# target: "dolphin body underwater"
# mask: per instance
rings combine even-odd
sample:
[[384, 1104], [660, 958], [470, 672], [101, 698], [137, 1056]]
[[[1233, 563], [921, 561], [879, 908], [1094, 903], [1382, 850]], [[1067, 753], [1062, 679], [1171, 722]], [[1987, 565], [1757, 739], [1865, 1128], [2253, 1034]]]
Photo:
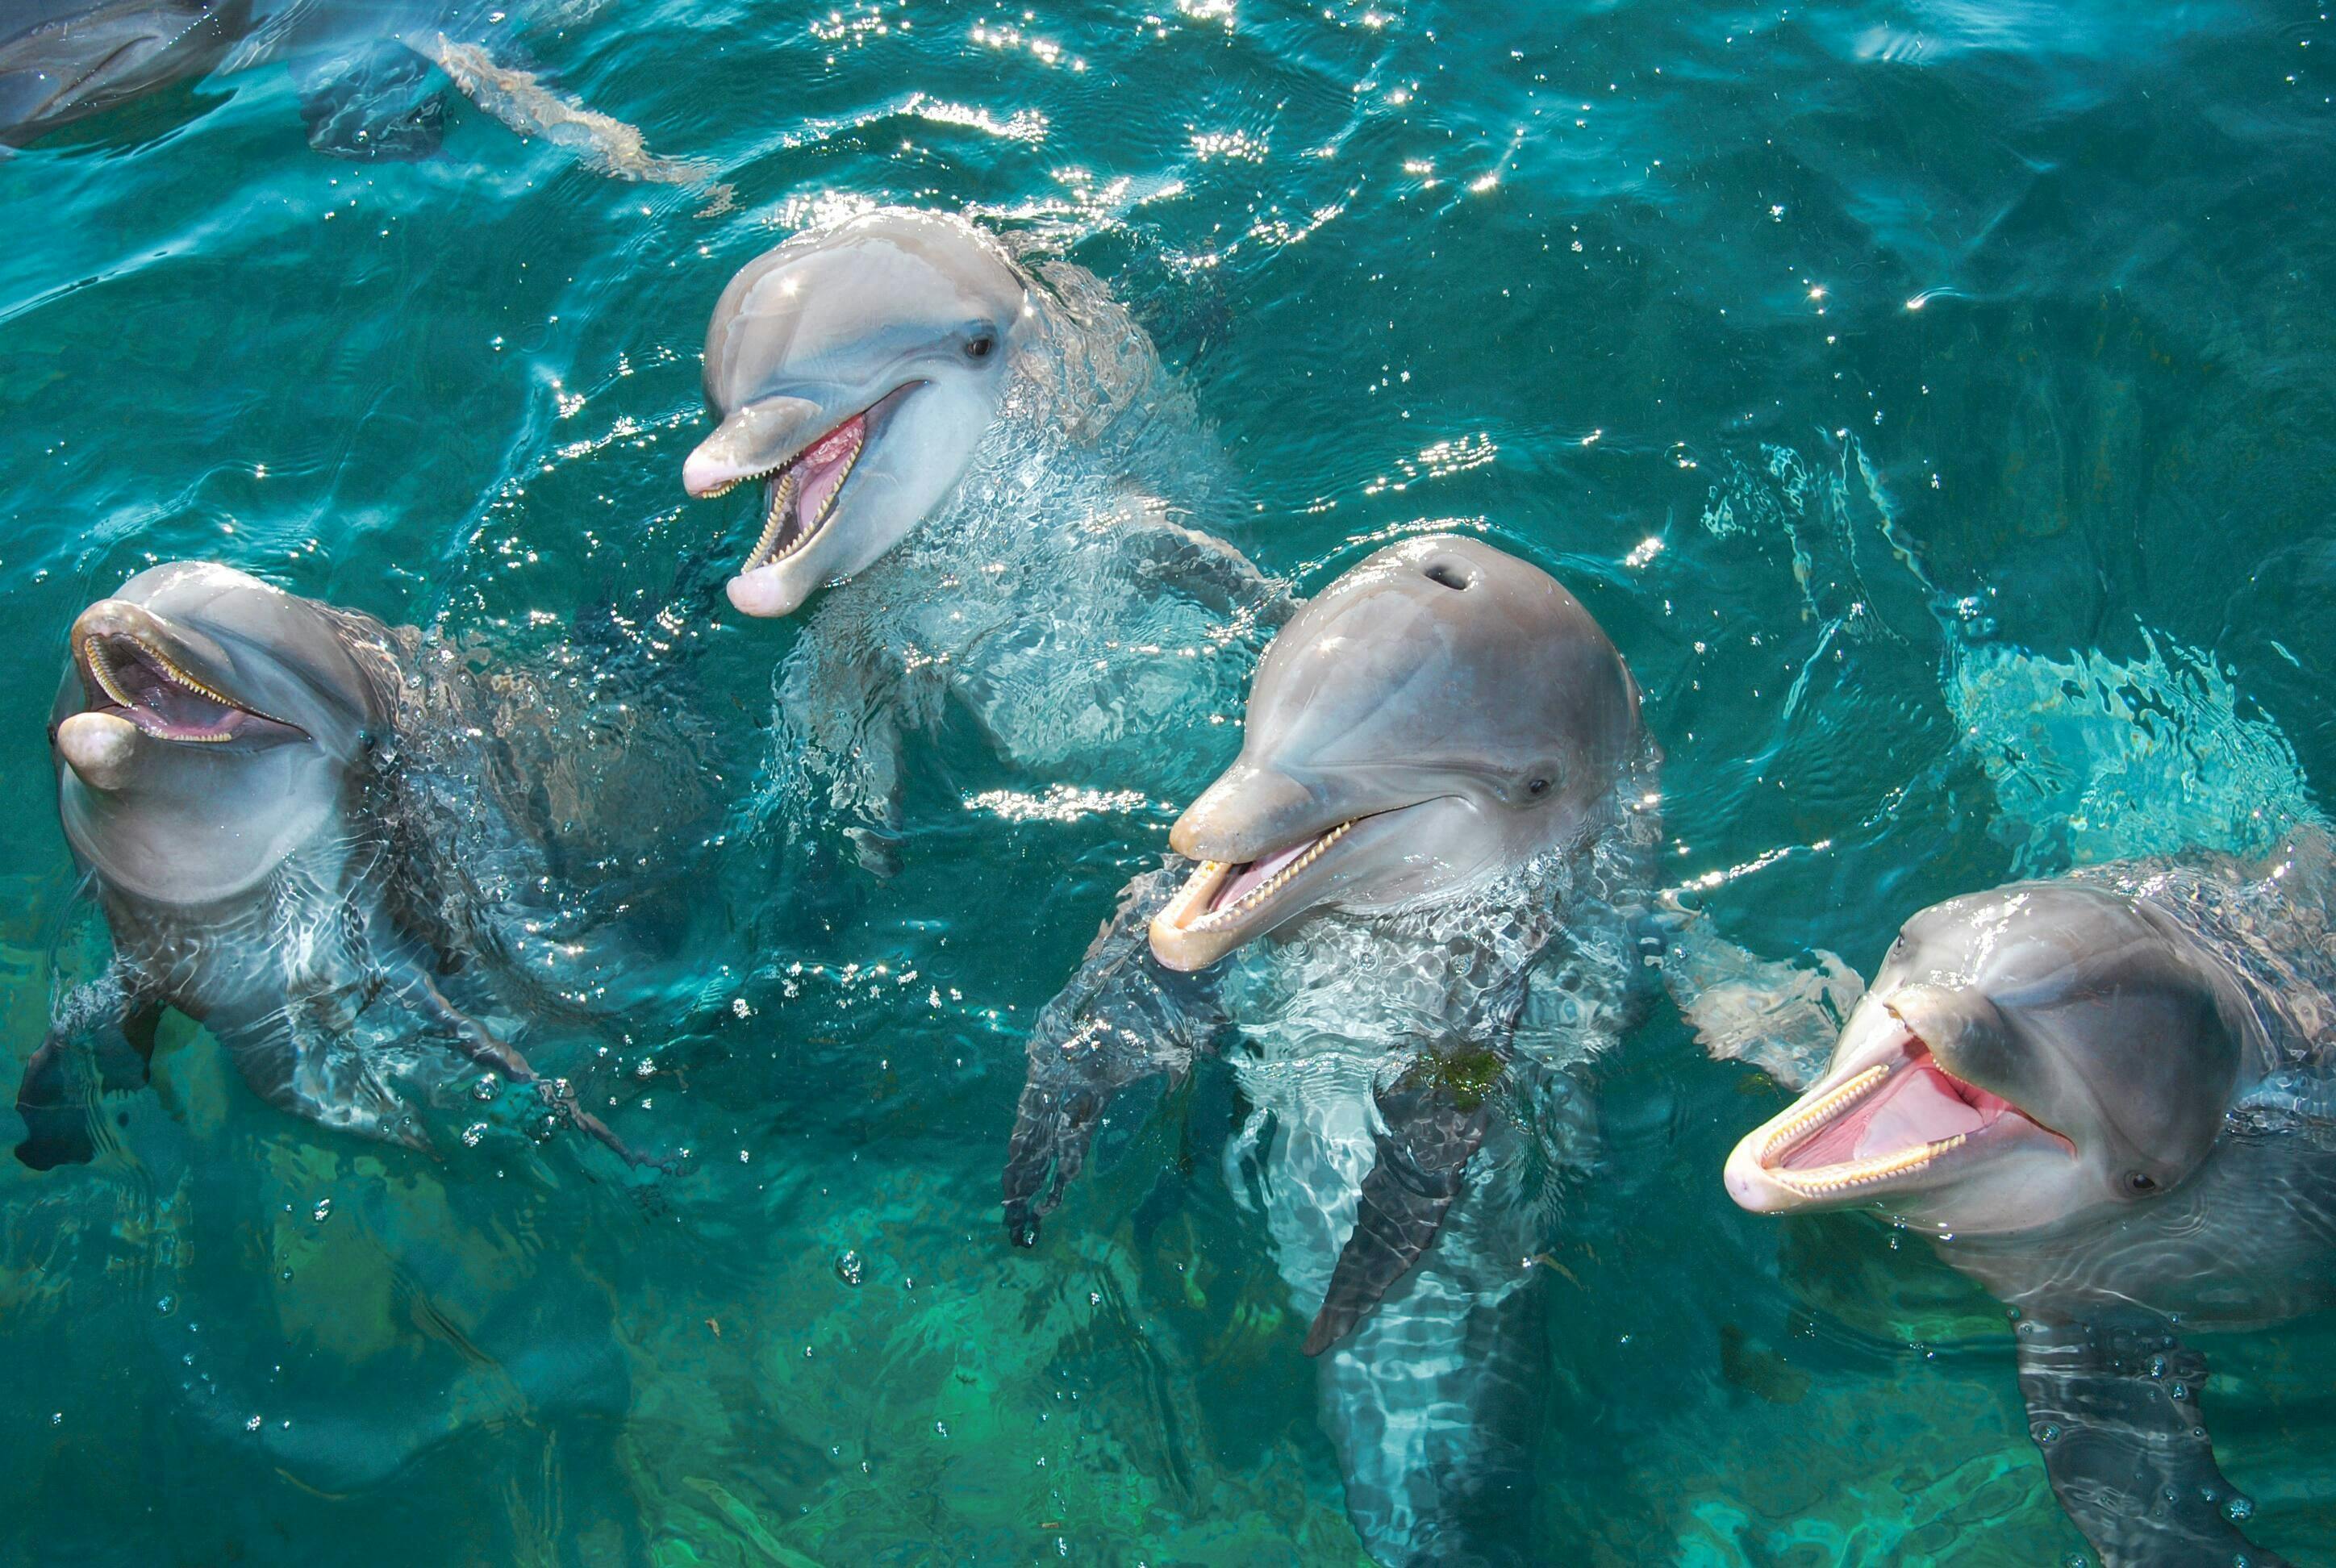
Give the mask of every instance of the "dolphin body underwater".
[[[1931, 1234], [1943, 1257], [2015, 1310], [2015, 1351], [2030, 1427], [2056, 1495], [2109, 1568], [2282, 1563], [2240, 1531], [2250, 1508], [2217, 1468], [2201, 1407], [2206, 1364], [2176, 1330], [2268, 1325], [2336, 1302], [2336, 854], [2324, 830], [2311, 828], [2259, 863], [2206, 852], [2117, 862], [1949, 900], [1909, 920], [1805, 1094], [1737, 1144], [1725, 1166], [1729, 1195], [1756, 1213], [1870, 1206]], [[1773, 1075], [1800, 1087], [1793, 1036], [1814, 1018], [1804, 989], [1752, 1008], [1782, 1024], [1755, 1052]], [[1708, 1046], [1728, 1031], [1706, 1028], [1694, 996], [1683, 998]]]
[[[355, 159], [416, 158], [435, 151], [443, 134], [444, 109], [441, 77], [521, 135], [541, 135], [566, 147], [592, 167], [617, 178], [688, 185], [704, 183], [706, 167], [652, 155], [638, 130], [564, 98], [531, 72], [503, 63], [513, 5], [477, 0], [15, 0], [0, 18], [0, 151], [179, 83], [282, 60], [294, 74], [310, 143], [320, 151]], [[550, 10], [554, 20], [583, 15], [598, 0], [570, 0]], [[716, 209], [727, 203], [727, 188], [709, 187]]]
[[[616, 869], [647, 864], [667, 823], [647, 822], [644, 803], [665, 802], [680, 817], [686, 779], [628, 777], [652, 754], [686, 759], [686, 735], [633, 734], [596, 744], [585, 724], [555, 742], [539, 733], [557, 694], [414, 632], [293, 595], [220, 565], [179, 561], [147, 570], [79, 615], [51, 726], [62, 825], [106, 914], [114, 952], [108, 972], [69, 991], [24, 1076], [17, 1106], [30, 1134], [17, 1154], [36, 1168], [91, 1158], [99, 1135], [88, 1066], [110, 1090], [143, 1085], [161, 1010], [172, 1007], [209, 1027], [256, 1093], [292, 1115], [377, 1139], [429, 1147], [401, 1089], [429, 1095], [481, 1068], [532, 1090], [550, 1115], [633, 1157], [561, 1083], [545, 1080], [465, 1000], [518, 1007], [522, 1017], [584, 1017], [638, 952], [614, 940], [608, 911], [655, 901], [655, 888], [618, 870], [603, 879], [601, 907], [550, 893], [563, 852]], [[635, 818], [611, 830], [578, 820], [599, 799]], [[640, 724], [656, 704], [628, 704]]]
[[1199, 782], [1163, 760], [1194, 751], [1163, 741], [1204, 729], [1211, 708], [1235, 701], [1249, 642], [1287, 613], [1287, 599], [1237, 550], [1188, 522], [1169, 493], [1206, 492], [1213, 462], [1189, 395], [1163, 367], [1148, 336], [1088, 272], [1065, 262], [1024, 268], [988, 233], [955, 216], [885, 208], [795, 236], [745, 265], [726, 285], [706, 331], [704, 387], [720, 424], [685, 462], [684, 488], [704, 499], [751, 483], [759, 493], [753, 542], [726, 586], [733, 605], [753, 617], [793, 616], [822, 585], [844, 584], [819, 602], [776, 679], [783, 755], [848, 818], [881, 829], [896, 814], [904, 734], [935, 727], [952, 703], [972, 716], [995, 750], [1017, 767], [1187, 790]]
[[1039, 1016], [1002, 1182], [1011, 1236], [1031, 1245], [1119, 1091], [1155, 1074], [1181, 1077], [1202, 1052], [1224, 1052], [1252, 1112], [1225, 1159], [1228, 1183], [1261, 1212], [1283, 1276], [1311, 1324], [1323, 1418], [1342, 1458], [1348, 1513], [1373, 1557], [1388, 1563], [1517, 1562], [1543, 1408], [1534, 1254], [1544, 1247], [1565, 1169], [1590, 1158], [1594, 1134], [1584, 1075], [1647, 990], [1638, 919], [1653, 880], [1657, 754], [1640, 729], [1637, 686], [1592, 617], [1545, 572], [1477, 541], [1434, 535], [1378, 550], [1301, 609], [1269, 647], [1251, 695], [1242, 754], [1174, 825], [1169, 865], [1132, 882], [1077, 977]]

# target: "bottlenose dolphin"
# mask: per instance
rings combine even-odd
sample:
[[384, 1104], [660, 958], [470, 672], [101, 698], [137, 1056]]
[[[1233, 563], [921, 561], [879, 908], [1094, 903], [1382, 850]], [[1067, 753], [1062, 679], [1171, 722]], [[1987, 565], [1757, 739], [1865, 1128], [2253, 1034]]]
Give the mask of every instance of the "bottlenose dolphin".
[[[573, 102], [542, 83], [535, 74], [504, 62], [511, 5], [479, 0], [16, 0], [0, 22], [0, 148], [19, 144], [177, 83], [282, 59], [294, 72], [311, 145], [326, 153], [361, 159], [418, 157], [438, 146], [444, 117], [441, 77], [522, 135], [547, 137], [615, 178], [692, 185], [705, 182], [707, 167], [651, 155], [638, 130]], [[715, 208], [727, 204], [727, 187], [708, 187]]]
[[946, 696], [965, 706], [1008, 760], [1033, 768], [1156, 765], [1161, 733], [1208, 712], [1198, 681], [1231, 683], [1217, 655], [1283, 609], [1280, 595], [1230, 545], [1183, 521], [1172, 492], [1209, 505], [1219, 489], [1189, 398], [1162, 368], [1148, 338], [1093, 277], [1063, 262], [1026, 268], [985, 230], [952, 215], [884, 208], [793, 237], [740, 268], [720, 296], [705, 340], [705, 392], [720, 424], [685, 461], [682, 482], [698, 498], [753, 483], [760, 492], [753, 541], [726, 588], [731, 602], [750, 616], [793, 615], [823, 585], [858, 579], [823, 602], [780, 680], [781, 717], [833, 784], [833, 800], [871, 822], [889, 817], [902, 727], [935, 724]]
[[1593, 618], [1546, 572], [1473, 539], [1432, 535], [1379, 550], [1306, 605], [1274, 639], [1256, 674], [1241, 756], [1174, 824], [1169, 865], [1134, 882], [1078, 976], [1038, 1018], [1002, 1185], [1012, 1237], [1027, 1245], [1075, 1174], [1114, 1094], [1150, 1074], [1182, 1075], [1200, 1053], [1225, 1049], [1253, 1113], [1226, 1162], [1233, 1191], [1255, 1193], [1286, 1281], [1312, 1321], [1302, 1349], [1319, 1360], [1323, 1417], [1343, 1461], [1349, 1515], [1373, 1556], [1390, 1563], [1518, 1561], [1541, 1413], [1534, 1265], [1558, 1201], [1554, 1174], [1585, 1160], [1593, 1133], [1583, 1075], [1643, 990], [1637, 920], [1652, 875], [1656, 754], [1640, 729], [1637, 686]]
[[[1730, 1197], [1756, 1213], [1870, 1206], [1932, 1235], [1943, 1257], [2016, 1309], [2016, 1353], [2031, 1428], [2057, 1497], [2111, 1568], [2282, 1563], [2241, 1533], [2249, 1507], [2217, 1469], [2200, 1407], [2206, 1367], [2174, 1329], [2262, 1325], [2336, 1300], [2336, 946], [2330, 941], [2336, 874], [2327, 834], [2301, 831], [2265, 862], [2204, 853], [2115, 863], [1950, 900], [1911, 918], [1840, 1029], [1830, 1060], [1796, 1101], [1738, 1143], [1724, 1170]], [[1779, 1076], [1796, 1076], [1781, 1052], [1767, 1064]]]
[[[419, 635], [287, 592], [221, 565], [178, 561], [145, 570], [78, 616], [51, 726], [63, 831], [103, 908], [115, 950], [110, 970], [68, 993], [24, 1076], [17, 1105], [31, 1134], [18, 1154], [37, 1167], [92, 1155], [90, 1061], [110, 1089], [142, 1085], [161, 1009], [174, 1007], [210, 1028], [254, 1090], [283, 1110], [375, 1138], [427, 1147], [399, 1086], [430, 1094], [468, 1066], [531, 1087], [554, 1116], [624, 1152], [613, 1135], [462, 1003], [498, 959], [492, 920], [477, 908], [479, 881], [540, 868], [540, 858], [491, 865], [498, 840], [433, 806], [431, 731], [492, 726], [466, 661], [423, 655]], [[494, 791], [475, 775], [460, 790], [462, 813], [492, 814]], [[521, 983], [527, 971], [507, 961], [496, 972]]]

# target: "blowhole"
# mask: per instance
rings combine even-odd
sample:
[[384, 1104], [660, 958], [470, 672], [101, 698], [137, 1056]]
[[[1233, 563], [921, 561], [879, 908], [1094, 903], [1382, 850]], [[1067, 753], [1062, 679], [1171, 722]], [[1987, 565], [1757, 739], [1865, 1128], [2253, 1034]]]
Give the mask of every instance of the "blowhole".
[[1424, 567], [1424, 574], [1430, 581], [1456, 591], [1464, 591], [1472, 586], [1473, 579], [1465, 568], [1458, 564], [1448, 560], [1437, 560]]

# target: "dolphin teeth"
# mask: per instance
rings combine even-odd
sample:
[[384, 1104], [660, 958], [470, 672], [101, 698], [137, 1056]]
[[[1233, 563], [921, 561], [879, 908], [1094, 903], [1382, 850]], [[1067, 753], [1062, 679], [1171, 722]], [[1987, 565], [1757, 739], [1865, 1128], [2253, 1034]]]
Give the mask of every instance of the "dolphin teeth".
[[1877, 1063], [1839, 1086], [1774, 1130], [1761, 1146], [1757, 1161], [1765, 1167], [1802, 1141], [1806, 1135], [1832, 1120], [1881, 1085], [1889, 1076], [1892, 1068], [1885, 1063]]
[[[819, 534], [837, 507], [843, 490], [866, 446], [864, 429], [842, 461], [841, 470], [820, 506], [817, 515], [806, 521], [794, 516], [799, 492], [801, 453], [779, 473], [763, 532], [741, 569], [741, 574], [788, 560], [806, 548]], [[803, 526], [781, 548], [777, 548], [790, 521], [803, 521]]]
[[1919, 1170], [1966, 1142], [1968, 1134], [1958, 1135], [1900, 1152], [1825, 1168], [1815, 1174], [1772, 1169], [1767, 1173], [1771, 1178], [1803, 1196], [1813, 1197], [1835, 1193]]
[[752, 570], [765, 562], [790, 517], [797, 483], [794, 472], [791, 468], [780, 475], [766, 514], [765, 525], [754, 546], [750, 551], [742, 570]]
[[[298, 726], [231, 697], [188, 673], [150, 641], [127, 632], [87, 637], [83, 643], [83, 661], [103, 693], [113, 703], [125, 709], [135, 710], [139, 703], [121, 683], [118, 669], [105, 646], [105, 636], [117, 636], [136, 647], [150, 667], [168, 683], [226, 708], [298, 731]], [[175, 731], [166, 738], [190, 744], [219, 744], [236, 738], [231, 733], [184, 733], [180, 726], [167, 726]]]
[[[1202, 912], [1183, 924], [1184, 929], [1197, 931], [1221, 928], [1241, 915], [1251, 912], [1266, 903], [1293, 879], [1308, 868], [1355, 825], [1351, 819], [1325, 833], [1306, 852], [1272, 876], [1223, 908]], [[1212, 896], [1231, 865], [1226, 862], [1206, 862], [1187, 885], [1187, 893], [1201, 890], [1193, 902], [1204, 904], [1207, 898]]]

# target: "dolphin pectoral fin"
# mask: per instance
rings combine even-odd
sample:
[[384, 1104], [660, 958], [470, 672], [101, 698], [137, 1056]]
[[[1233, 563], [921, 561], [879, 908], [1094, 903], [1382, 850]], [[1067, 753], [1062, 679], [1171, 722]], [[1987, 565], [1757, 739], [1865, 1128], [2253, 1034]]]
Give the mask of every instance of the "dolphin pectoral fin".
[[128, 984], [117, 971], [73, 988], [63, 999], [43, 1043], [25, 1066], [15, 1105], [27, 1135], [14, 1151], [24, 1164], [36, 1171], [92, 1161], [95, 1156], [97, 1105], [99, 1094], [144, 1087], [161, 1008]]
[[1465, 1108], [1447, 1087], [1417, 1066], [1376, 1097], [1387, 1131], [1376, 1135], [1377, 1162], [1361, 1184], [1356, 1223], [1337, 1261], [1323, 1304], [1313, 1320], [1302, 1348], [1306, 1356], [1319, 1356], [1343, 1339], [1369, 1314], [1425, 1253], [1465, 1185], [1465, 1168], [1486, 1135], [1490, 1102], [1479, 1095]]
[[403, 992], [426, 1017], [452, 1035], [459, 1050], [474, 1064], [503, 1075], [510, 1081], [532, 1086], [549, 1112], [559, 1121], [594, 1138], [629, 1164], [669, 1169], [669, 1164], [639, 1154], [595, 1115], [582, 1109], [566, 1079], [543, 1079], [518, 1050], [450, 1001], [429, 977], [416, 972], [404, 978]]
[[1662, 982], [1705, 1050], [1713, 1058], [1746, 1061], [1793, 1093], [1802, 1091], [1823, 1073], [1849, 1012], [1864, 992], [1864, 981], [1845, 961], [1826, 950], [1815, 951], [1810, 967], [1766, 960], [1719, 936], [1708, 915], [1682, 913], [1672, 925], [1661, 959]]
[[446, 100], [429, 63], [398, 44], [381, 39], [346, 54], [300, 63], [294, 74], [310, 147], [327, 155], [362, 161], [421, 159], [437, 151], [443, 138]]
[[2101, 1554], [2105, 1568], [2197, 1568], [2244, 1562], [2257, 1568], [2284, 1568], [2286, 1560], [2251, 1544], [2230, 1516], [2237, 1493], [2217, 1467], [2199, 1407], [2207, 1372], [2204, 1358], [2166, 1332], [2031, 1321], [2020, 1327], [2018, 1349], [2020, 1379], [2031, 1428], [2056, 1495], [2071, 1519]]
[[437, 34], [406, 39], [407, 46], [439, 67], [465, 96], [523, 137], [540, 136], [571, 151], [583, 164], [613, 178], [699, 188], [708, 199], [699, 216], [716, 216], [733, 204], [733, 187], [710, 182], [715, 166], [707, 161], [677, 160], [650, 154], [640, 129], [589, 108], [545, 85], [536, 73], [500, 63], [485, 47]]
[[1155, 1076], [1181, 1085], [1198, 1054], [1211, 1048], [1219, 1022], [1212, 981], [1167, 970], [1151, 958], [1147, 927], [1190, 870], [1184, 862], [1175, 862], [1130, 882], [1114, 916], [1092, 942], [1077, 977], [1040, 1012], [1027, 1044], [1028, 1068], [1000, 1181], [1008, 1237], [1016, 1246], [1034, 1246], [1042, 1219], [1058, 1206], [1069, 1183], [1085, 1165], [1090, 1146], [1114, 1097], [1131, 1086]]

